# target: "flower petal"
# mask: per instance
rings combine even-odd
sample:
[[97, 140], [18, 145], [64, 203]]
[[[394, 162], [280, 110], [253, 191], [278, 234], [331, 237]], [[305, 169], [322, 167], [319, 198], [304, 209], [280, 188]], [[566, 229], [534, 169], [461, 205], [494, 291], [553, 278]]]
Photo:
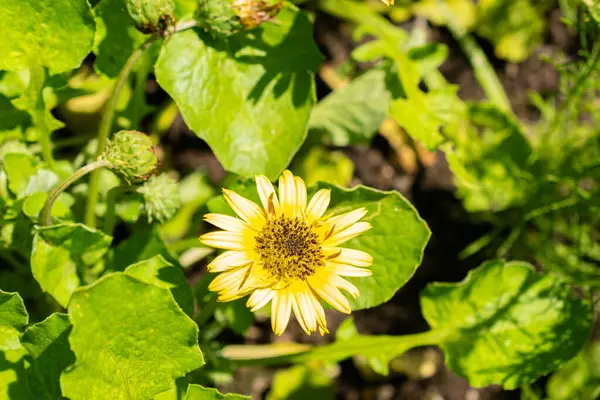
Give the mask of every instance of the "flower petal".
[[357, 298], [360, 294], [359, 289], [351, 283], [345, 279], [337, 275], [332, 274], [329, 280], [330, 284], [340, 289], [343, 289], [349, 293], [352, 297]]
[[219, 294], [226, 294], [239, 293], [244, 283], [246, 277], [251, 267], [251, 262], [248, 265], [226, 272], [221, 273], [215, 277], [209, 285], [208, 290], [216, 292], [224, 292]]
[[213, 213], [209, 213], [204, 215], [204, 220], [211, 224], [220, 228], [227, 231], [236, 232], [244, 232], [251, 229], [245, 222], [237, 218], [222, 214]]
[[208, 264], [207, 269], [210, 272], [222, 272], [230, 270], [252, 262], [255, 256], [254, 251], [226, 251], [217, 257], [210, 263]]
[[372, 228], [369, 222], [358, 222], [342, 231], [336, 232], [323, 241], [323, 246], [336, 246], [361, 234]]
[[200, 241], [204, 244], [211, 247], [232, 250], [250, 250], [254, 248], [254, 241], [249, 239], [247, 236], [237, 232], [221, 231], [217, 231], [213, 232], [210, 232], [201, 236]]
[[280, 215], [280, 207], [278, 198], [274, 188], [270, 180], [266, 176], [262, 175], [257, 175], [255, 178], [258, 192], [261, 202], [264, 208], [267, 215], [270, 213], [269, 201], [272, 202], [275, 215]]
[[367, 267], [371, 265], [373, 261], [373, 258], [370, 254], [363, 251], [353, 249], [334, 247], [329, 248], [323, 248], [327, 260], [334, 263], [347, 264], [359, 267]]
[[295, 300], [292, 304], [293, 310], [296, 318], [305, 332], [309, 334], [317, 330], [317, 318], [316, 313], [308, 297], [309, 295], [313, 296], [306, 285], [306, 290], [295, 293]]
[[279, 197], [281, 205], [283, 215], [289, 218], [295, 217], [296, 208], [297, 204], [296, 191], [296, 186], [293, 174], [289, 170], [285, 170], [279, 179]]
[[273, 297], [276, 293], [276, 291], [266, 288], [268, 289], [258, 289], [253, 292], [250, 296], [246, 304], [250, 311], [254, 312], [265, 306], [268, 302], [272, 300]]
[[254, 230], [261, 230], [266, 222], [265, 216], [262, 210], [257, 204], [234, 192], [227, 189], [223, 189], [223, 194], [226, 201], [236, 214], [250, 225]]
[[354, 277], [364, 277], [372, 275], [372, 271], [368, 269], [355, 267], [348, 265], [329, 262], [326, 262], [326, 265], [329, 270], [336, 275]]
[[328, 189], [321, 189], [312, 197], [307, 207], [306, 211], [306, 215], [309, 223], [322, 217], [326, 210], [329, 204], [330, 200], [331, 191]]
[[295, 176], [294, 179], [296, 187], [297, 205], [297, 216], [304, 215], [307, 205], [307, 193], [306, 186], [302, 178]]
[[328, 303], [335, 308], [343, 313], [350, 314], [351, 310], [349, 302], [346, 298], [337, 288], [333, 286], [328, 283], [316, 282], [316, 284], [313, 284], [314, 280], [310, 282], [311, 278], [309, 278], [309, 283], [316, 294], [322, 298]]
[[291, 314], [291, 308], [290, 295], [287, 291], [283, 290], [278, 292], [273, 298], [272, 302], [271, 317], [271, 322], [273, 330], [276, 335], [281, 335], [285, 330], [289, 322]]
[[349, 227], [357, 222], [367, 214], [367, 209], [363, 207], [340, 215], [329, 218], [324, 225], [329, 228], [335, 226], [334, 233], [339, 232]]

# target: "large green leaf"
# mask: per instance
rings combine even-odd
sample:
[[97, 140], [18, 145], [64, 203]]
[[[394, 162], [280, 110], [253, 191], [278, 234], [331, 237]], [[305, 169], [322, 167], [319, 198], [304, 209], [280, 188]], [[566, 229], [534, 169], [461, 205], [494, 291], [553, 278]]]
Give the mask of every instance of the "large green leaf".
[[550, 400], [580, 400], [597, 399], [600, 395], [600, 362], [600, 342], [591, 342], [574, 358], [564, 365], [554, 374], [550, 378], [547, 385], [547, 391]]
[[91, 49], [93, 40], [95, 26], [90, 7], [86, 0], [0, 0], [0, 7], [2, 14], [0, 21], [0, 34], [3, 39], [0, 44], [0, 70], [16, 71], [39, 65], [48, 67], [52, 74], [70, 70], [79, 67]]
[[299, 176], [310, 186], [320, 181], [332, 183], [346, 188], [351, 182], [354, 172], [354, 164], [350, 158], [340, 151], [333, 151], [321, 146], [314, 146], [305, 152], [296, 156], [289, 169], [295, 174]]
[[0, 350], [12, 350], [20, 348], [20, 331], [28, 324], [29, 316], [26, 310], [21, 296], [17, 293], [10, 293], [0, 290]]
[[23, 153], [6, 153], [4, 156], [4, 168], [8, 181], [8, 188], [18, 197], [22, 197], [25, 193], [29, 180], [37, 171], [39, 167], [39, 163], [34, 156]]
[[360, 290], [360, 297], [350, 300], [351, 306], [355, 310], [373, 307], [388, 301], [412, 276], [421, 262], [424, 250], [430, 236], [430, 229], [414, 208], [402, 195], [395, 191], [383, 192], [363, 186], [358, 186], [351, 189], [346, 189], [322, 183], [315, 186], [310, 188], [312, 192], [322, 188], [331, 188], [331, 203], [326, 213], [339, 214], [363, 207], [367, 208], [367, 215], [362, 219], [372, 224], [372, 229], [341, 245], [345, 247], [365, 251], [373, 256], [372, 276], [364, 278], [348, 278]]
[[422, 293], [421, 299], [423, 314], [433, 330], [444, 330], [446, 335], [441, 344], [446, 356], [446, 363], [455, 373], [468, 379], [470, 385], [480, 387], [492, 384], [500, 384], [507, 389], [514, 389], [534, 381], [539, 377], [550, 372], [576, 355], [586, 341], [592, 325], [591, 305], [575, 295], [567, 285], [551, 275], [540, 276], [526, 262], [514, 262], [490, 261], [468, 275], [463, 282], [456, 284], [435, 283], [427, 287]]
[[0, 399], [30, 399], [35, 398], [29, 390], [27, 379], [28, 354], [24, 348], [20, 347], [18, 349], [5, 351], [0, 351]]
[[149, 36], [143, 34], [137, 30], [133, 21], [126, 9], [125, 0], [104, 0], [94, 7], [95, 22], [97, 27], [94, 42], [93, 51], [96, 56], [95, 67], [98, 71], [110, 77], [116, 77], [126, 62], [129, 57]]
[[68, 336], [71, 330], [71, 325], [66, 314], [54, 313], [43, 321], [29, 327], [24, 333], [21, 341], [23, 346], [32, 357], [31, 364], [27, 370], [27, 379], [31, 393], [38, 399], [61, 399], [61, 393], [59, 379], [63, 370], [75, 361], [74, 355], [70, 349], [68, 341]]
[[174, 266], [166, 260], [160, 255], [158, 255], [129, 266], [124, 272], [129, 275], [143, 282], [165, 288], [170, 290], [175, 300], [187, 315], [192, 316], [194, 311], [194, 298], [191, 289], [181, 268]]
[[62, 307], [66, 307], [73, 292], [79, 285], [80, 281], [77, 271], [93, 265], [99, 261], [107, 251], [113, 238], [79, 223], [64, 223], [46, 227], [40, 227], [34, 237], [31, 258], [31, 266], [33, 275], [44, 291], [52, 295]]
[[168, 289], [145, 283], [123, 273], [112, 273], [100, 279], [93, 284], [79, 289], [74, 293], [69, 306], [69, 315], [74, 328], [68, 340], [76, 356], [76, 363], [61, 375], [61, 387], [64, 395], [73, 400], [116, 399], [146, 399], [175, 387], [175, 379], [202, 366], [204, 361], [197, 343], [198, 328], [176, 303]]
[[325, 134], [334, 146], [346, 146], [350, 144], [368, 142], [375, 134], [386, 117], [391, 99], [385, 85], [385, 72], [381, 70], [371, 70], [353, 81], [346, 86], [331, 93], [316, 105], [311, 114], [309, 122], [309, 130]]
[[214, 38], [200, 31], [188, 31], [180, 32], [164, 43], [156, 67], [157, 80], [176, 102], [187, 124], [197, 135], [208, 143], [225, 169], [246, 176], [265, 174], [273, 179], [285, 168], [306, 137], [306, 125], [315, 95], [313, 73], [318, 67], [321, 57], [312, 37], [312, 25], [307, 16], [294, 6], [286, 4], [274, 20], [248, 32], [241, 32], [227, 38]]

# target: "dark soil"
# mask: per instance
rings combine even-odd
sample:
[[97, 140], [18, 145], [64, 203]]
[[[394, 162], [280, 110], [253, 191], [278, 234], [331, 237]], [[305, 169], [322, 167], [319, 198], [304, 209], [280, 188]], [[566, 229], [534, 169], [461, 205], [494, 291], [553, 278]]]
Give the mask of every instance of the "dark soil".
[[[464, 247], [488, 231], [488, 227], [474, 224], [454, 195], [452, 177], [442, 153], [437, 153], [432, 164], [420, 167], [416, 175], [407, 175], [393, 160], [393, 151], [383, 137], [378, 136], [369, 147], [354, 146], [344, 150], [357, 166], [353, 184], [360, 183], [384, 190], [398, 190], [413, 203], [430, 227], [432, 234], [423, 262], [412, 279], [387, 303], [378, 307], [353, 313], [358, 330], [364, 334], [406, 334], [426, 331], [428, 327], [421, 314], [418, 293], [429, 283], [435, 281], [459, 281], [483, 260], [474, 258], [462, 260], [457, 255]], [[474, 389], [444, 366], [441, 352], [436, 349], [434, 374], [426, 379], [400, 373], [393, 373], [388, 377], [361, 373], [351, 360], [343, 362], [336, 383], [337, 397], [341, 399], [398, 399], [409, 400], [432, 399], [496, 399], [519, 399], [518, 391], [509, 392], [497, 387]], [[559, 10], [548, 12], [548, 32], [546, 44], [522, 64], [509, 64], [495, 58], [491, 46], [482, 42], [482, 46], [495, 67], [517, 115], [527, 121], [538, 117], [537, 113], [528, 103], [528, 92], [535, 91], [543, 95], [556, 92], [558, 87], [558, 74], [552, 66], [540, 60], [540, 55], [552, 55], [561, 52], [573, 55], [576, 51], [576, 36], [561, 24]], [[220, 182], [226, 174], [206, 145], [190, 132], [179, 117], [165, 139], [164, 145], [173, 156], [172, 164], [183, 173], [200, 168], [205, 169], [214, 183]], [[460, 86], [459, 96], [467, 100], [480, 100], [484, 96], [465, 57], [456, 43], [445, 29], [430, 26], [430, 39], [448, 44], [450, 56], [440, 69], [448, 80]], [[322, 52], [333, 65], [340, 65], [347, 61], [354, 44], [349, 33], [337, 19], [326, 15], [317, 15], [315, 36]], [[262, 398], [268, 390], [273, 370], [258, 368], [239, 368], [234, 381], [223, 389], [251, 395], [255, 398]], [[245, 339], [250, 342], [264, 342], [282, 340], [292, 340], [300, 342], [321, 343], [332, 340], [333, 335], [322, 337], [318, 335], [306, 336], [294, 321], [283, 336], [278, 338], [272, 334], [268, 322], [259, 320]], [[328, 321], [334, 332], [345, 316], [335, 312], [329, 312]], [[319, 96], [327, 95], [328, 89], [324, 82], [318, 82]], [[411, 352], [418, 356], [432, 350], [418, 349]]]

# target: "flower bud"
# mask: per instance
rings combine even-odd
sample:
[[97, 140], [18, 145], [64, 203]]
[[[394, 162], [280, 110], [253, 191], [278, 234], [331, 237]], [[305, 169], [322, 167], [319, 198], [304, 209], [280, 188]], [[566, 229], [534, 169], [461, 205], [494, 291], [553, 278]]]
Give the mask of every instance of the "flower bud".
[[129, 14], [133, 20], [137, 29], [144, 33], [150, 33], [163, 32], [175, 25], [174, 6], [173, 0], [126, 0], [126, 7]]
[[163, 222], [168, 220], [174, 216], [181, 204], [177, 182], [166, 174], [157, 175], [152, 177], [136, 190], [143, 196], [144, 201], [143, 208], [146, 213], [150, 223], [154, 221]]
[[110, 163], [109, 168], [116, 172], [121, 174], [129, 182], [136, 182], [146, 180], [157, 169], [158, 159], [155, 153], [151, 139], [146, 135], [140, 132], [134, 131], [120, 131], [114, 135], [113, 139], [107, 143], [107, 149], [105, 155], [105, 159]]
[[196, 17], [200, 26], [211, 32], [229, 35], [245, 29], [252, 29], [273, 18], [280, 9], [283, 3], [270, 4], [262, 0], [200, 0], [198, 11]]

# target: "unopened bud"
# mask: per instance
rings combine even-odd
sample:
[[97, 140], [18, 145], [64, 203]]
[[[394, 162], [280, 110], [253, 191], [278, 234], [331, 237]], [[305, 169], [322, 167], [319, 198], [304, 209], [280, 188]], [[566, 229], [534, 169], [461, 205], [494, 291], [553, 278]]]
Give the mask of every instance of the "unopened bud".
[[115, 172], [119, 173], [129, 182], [137, 182], [145, 180], [154, 173], [158, 163], [158, 159], [155, 153], [151, 139], [146, 135], [140, 132], [134, 131], [120, 131], [114, 135], [113, 139], [107, 143], [107, 149], [105, 155], [105, 159], [110, 163], [109, 168]]
[[262, 0], [235, 0], [232, 6], [234, 11], [240, 20], [241, 23], [245, 28], [250, 29], [254, 28], [265, 22], [270, 20], [276, 16], [283, 4], [282, 2], [274, 4], [270, 4]]
[[175, 19], [174, 12], [175, 8], [173, 0], [126, 0], [126, 7], [129, 14], [133, 20], [137, 29], [144, 33], [152, 33], [163, 32], [175, 25]]
[[200, 0], [198, 11], [196, 17], [200, 26], [211, 32], [229, 35], [245, 29], [252, 29], [273, 18], [281, 8], [284, 3], [271, 4], [261, 0]]
[[162, 174], [157, 176], [153, 176], [136, 190], [143, 196], [144, 201], [143, 208], [147, 216], [150, 223], [154, 221], [163, 222], [172, 218], [179, 208], [181, 204], [177, 182], [166, 174]]

